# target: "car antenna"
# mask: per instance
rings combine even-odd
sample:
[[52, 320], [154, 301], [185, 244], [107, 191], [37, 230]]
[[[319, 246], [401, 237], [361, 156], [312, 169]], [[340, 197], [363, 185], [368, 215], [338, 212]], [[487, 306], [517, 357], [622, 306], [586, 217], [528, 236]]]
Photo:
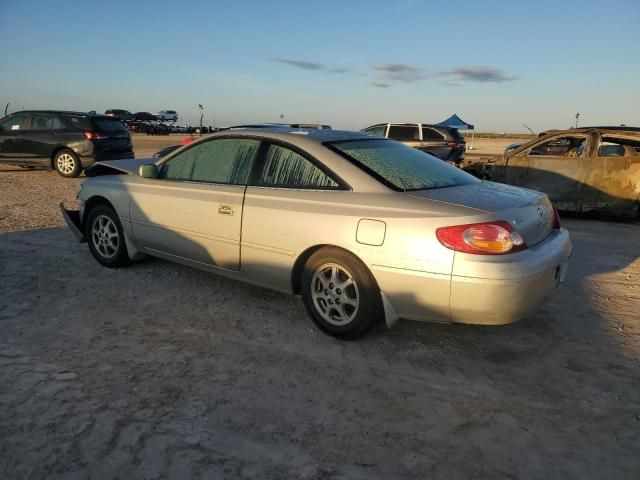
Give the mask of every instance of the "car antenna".
[[528, 130], [530, 131], [532, 135], [536, 136], [536, 133], [529, 127], [525, 124], [523, 122], [522, 126], [523, 126]]
[[8, 108], [10, 104], [11, 103], [7, 103], [5, 107], [4, 114], [5, 117], [7, 114]]

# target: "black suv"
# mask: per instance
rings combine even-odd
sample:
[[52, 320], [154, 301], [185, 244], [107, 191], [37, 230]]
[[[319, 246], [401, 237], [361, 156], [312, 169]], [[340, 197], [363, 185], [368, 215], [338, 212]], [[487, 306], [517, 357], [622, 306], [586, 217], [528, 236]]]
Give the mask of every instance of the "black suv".
[[407, 145], [433, 155], [443, 160], [459, 165], [464, 160], [466, 148], [466, 142], [457, 129], [428, 124], [412, 123], [388, 123], [384, 124], [378, 124], [365, 128], [363, 131], [374, 135], [399, 141]]
[[0, 120], [0, 163], [30, 167], [43, 167], [55, 169], [62, 177], [77, 177], [81, 171], [96, 161], [104, 160], [134, 158], [129, 130], [119, 119], [104, 115], [75, 112], [45, 110], [16, 112]]

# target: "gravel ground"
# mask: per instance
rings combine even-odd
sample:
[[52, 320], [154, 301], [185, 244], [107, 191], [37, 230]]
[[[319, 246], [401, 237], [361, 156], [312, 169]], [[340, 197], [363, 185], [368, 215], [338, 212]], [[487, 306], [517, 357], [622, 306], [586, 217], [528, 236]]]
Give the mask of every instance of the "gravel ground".
[[301, 478], [305, 479], [472, 478], [511, 479], [638, 479], [640, 468], [640, 226], [570, 219], [563, 222], [571, 231], [576, 249], [566, 284], [527, 320], [505, 327], [450, 326], [403, 322], [390, 332], [380, 329], [356, 342], [339, 342], [316, 331], [298, 299], [157, 260], [148, 260], [118, 271], [102, 268], [65, 228], [42, 228], [62, 223], [55, 207], [61, 199], [74, 200], [73, 183], [52, 173], [1, 169], [0, 252], [0, 479]]

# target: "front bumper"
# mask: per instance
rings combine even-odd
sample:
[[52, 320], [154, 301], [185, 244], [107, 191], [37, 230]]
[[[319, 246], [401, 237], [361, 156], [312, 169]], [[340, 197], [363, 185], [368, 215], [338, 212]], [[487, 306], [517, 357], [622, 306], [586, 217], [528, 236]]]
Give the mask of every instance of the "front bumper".
[[64, 207], [64, 203], [60, 203], [60, 209], [66, 224], [78, 241], [80, 243], [86, 242], [85, 237], [80, 219], [80, 215], [78, 210], [68, 210]]

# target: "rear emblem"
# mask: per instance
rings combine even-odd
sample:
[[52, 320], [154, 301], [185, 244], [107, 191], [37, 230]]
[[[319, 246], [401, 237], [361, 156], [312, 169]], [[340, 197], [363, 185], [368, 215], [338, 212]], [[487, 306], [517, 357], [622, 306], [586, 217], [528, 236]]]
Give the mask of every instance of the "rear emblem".
[[538, 216], [542, 217], [544, 214], [544, 209], [540, 207], [539, 206], [537, 210]]

